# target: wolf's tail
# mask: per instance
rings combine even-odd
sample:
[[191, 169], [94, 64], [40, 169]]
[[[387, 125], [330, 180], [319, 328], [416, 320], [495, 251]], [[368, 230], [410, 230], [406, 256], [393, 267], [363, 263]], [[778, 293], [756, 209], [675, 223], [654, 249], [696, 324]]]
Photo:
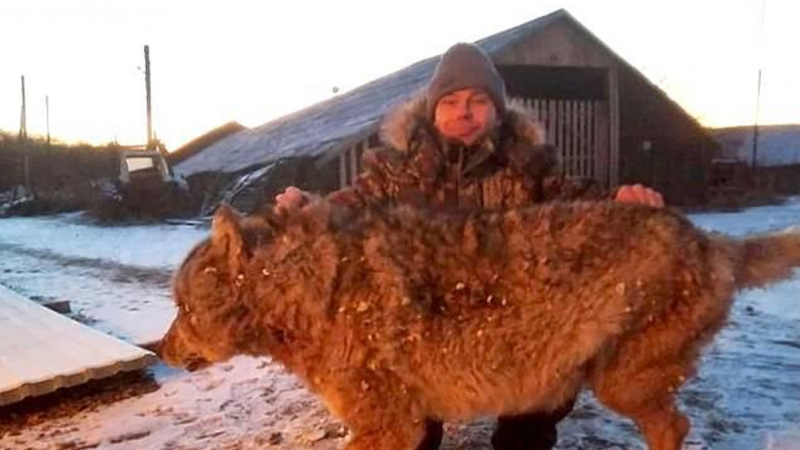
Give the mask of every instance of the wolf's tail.
[[791, 277], [793, 267], [800, 267], [800, 227], [794, 227], [785, 231], [751, 237], [738, 242], [738, 249], [739, 259], [736, 271], [736, 284], [738, 288], [758, 287], [767, 285]]

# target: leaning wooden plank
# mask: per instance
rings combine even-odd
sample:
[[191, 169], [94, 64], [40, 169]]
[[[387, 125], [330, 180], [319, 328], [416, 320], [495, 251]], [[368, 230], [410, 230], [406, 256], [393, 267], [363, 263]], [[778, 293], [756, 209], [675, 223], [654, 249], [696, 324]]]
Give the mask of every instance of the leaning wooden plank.
[[0, 285], [0, 406], [19, 401], [27, 397], [45, 394], [60, 388], [78, 385], [90, 380], [104, 378], [121, 372], [143, 368], [155, 361], [155, 355], [151, 352], [127, 343], [81, 324], [44, 307]]

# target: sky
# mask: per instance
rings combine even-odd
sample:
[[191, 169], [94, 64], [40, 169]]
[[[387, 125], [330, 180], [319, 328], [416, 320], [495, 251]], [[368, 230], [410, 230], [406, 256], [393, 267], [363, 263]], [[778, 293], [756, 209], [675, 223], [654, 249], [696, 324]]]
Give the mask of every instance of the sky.
[[[143, 46], [150, 46], [154, 132], [171, 150], [213, 128], [233, 120], [252, 127], [315, 103], [346, 91], [415, 62], [440, 53], [457, 41], [474, 41], [563, 8], [706, 126], [715, 127], [754, 124], [800, 123], [800, 59], [793, 55], [800, 44], [800, 3], [796, 0], [582, 0], [404, 1], [319, 0], [223, 1], [143, 0], [3, 0], [0, 33], [0, 129], [16, 133], [20, 128], [21, 76], [25, 75], [28, 134], [47, 134], [45, 98], [49, 98], [50, 136], [65, 142], [143, 144], [147, 136]], [[762, 73], [761, 104], [756, 108], [759, 67]]]

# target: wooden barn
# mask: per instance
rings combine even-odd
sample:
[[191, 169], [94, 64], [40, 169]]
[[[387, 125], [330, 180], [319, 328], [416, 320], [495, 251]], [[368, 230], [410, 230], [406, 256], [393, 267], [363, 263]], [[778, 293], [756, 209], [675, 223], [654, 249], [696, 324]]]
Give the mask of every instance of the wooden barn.
[[[560, 10], [477, 42], [492, 58], [506, 82], [508, 95], [524, 102], [547, 127], [548, 140], [560, 150], [562, 172], [568, 176], [592, 177], [609, 190], [621, 184], [644, 183], [661, 191], [669, 203], [684, 205], [700, 204], [705, 201], [710, 161], [718, 146], [705, 129], [632, 66], [616, 54], [565, 10]], [[246, 129], [225, 138], [176, 165], [176, 173], [187, 178], [191, 187], [215, 201], [225, 200], [244, 210], [252, 210], [271, 201], [286, 185], [293, 185], [319, 192], [327, 192], [350, 184], [361, 169], [361, 158], [365, 150], [380, 145], [377, 133], [382, 118], [388, 110], [419, 92], [429, 81], [439, 56], [419, 62], [355, 89], [253, 129]]]

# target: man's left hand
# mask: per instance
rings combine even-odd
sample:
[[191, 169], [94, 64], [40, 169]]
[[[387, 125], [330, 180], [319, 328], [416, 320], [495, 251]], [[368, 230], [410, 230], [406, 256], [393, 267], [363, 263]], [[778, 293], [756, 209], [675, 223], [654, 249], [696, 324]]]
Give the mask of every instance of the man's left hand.
[[652, 189], [646, 187], [639, 184], [633, 185], [624, 185], [620, 187], [614, 199], [617, 201], [629, 203], [636, 203], [643, 204], [655, 207], [664, 207], [664, 203], [663, 196], [658, 192]]

